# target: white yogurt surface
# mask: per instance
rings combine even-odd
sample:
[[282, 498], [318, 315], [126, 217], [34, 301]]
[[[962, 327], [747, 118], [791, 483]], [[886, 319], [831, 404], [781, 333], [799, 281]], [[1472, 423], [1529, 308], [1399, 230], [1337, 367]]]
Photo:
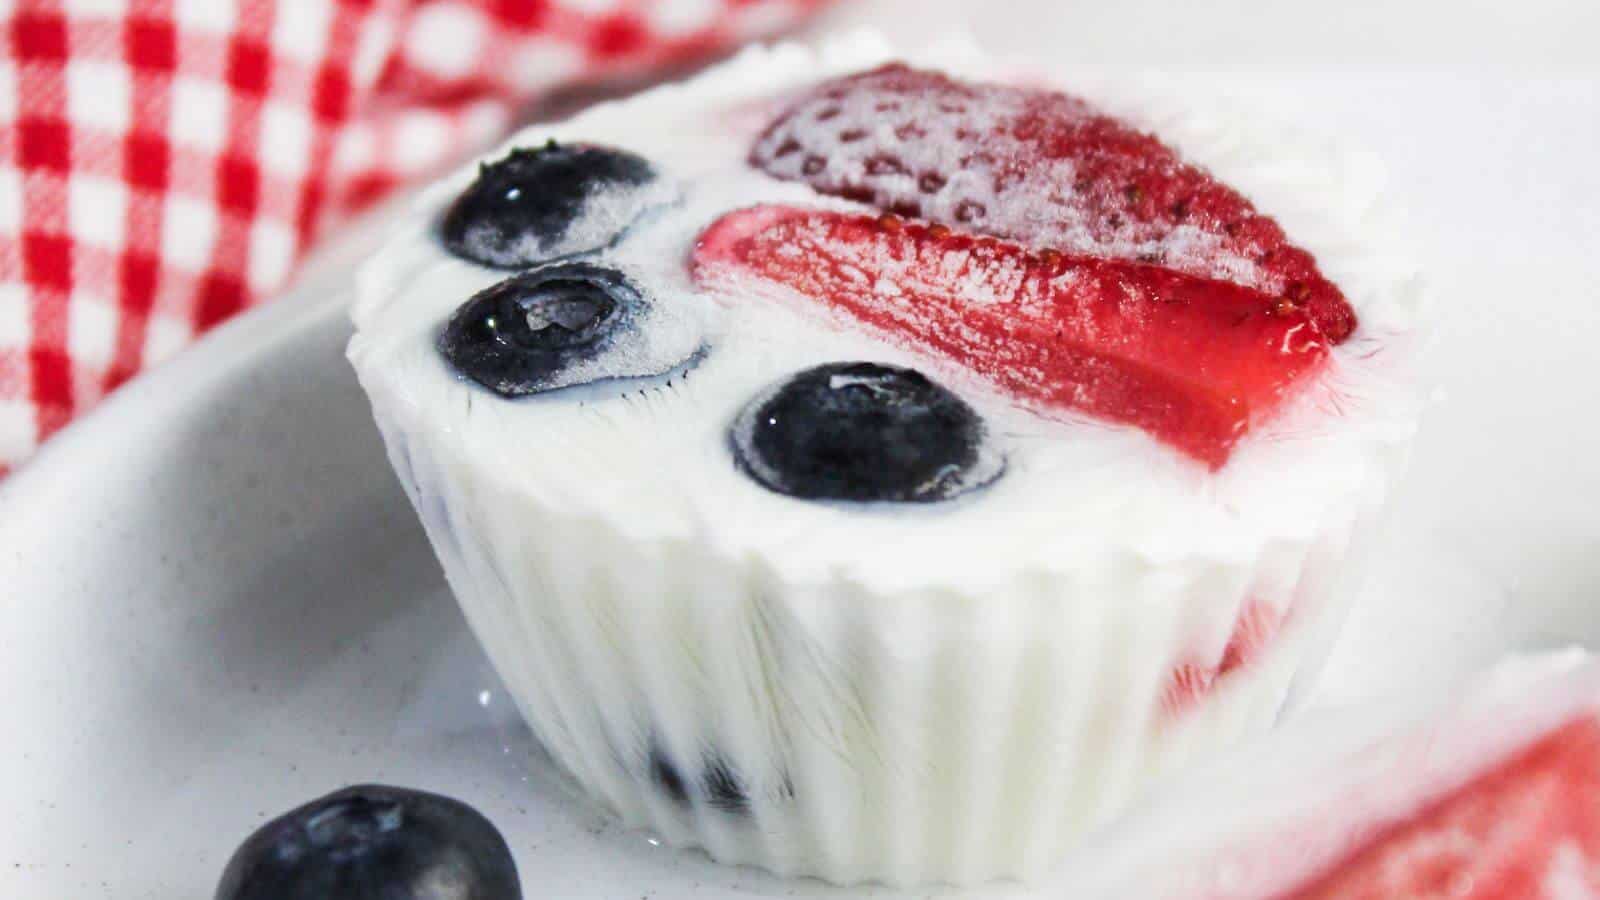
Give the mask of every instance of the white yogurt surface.
[[[599, 516], [641, 536], [689, 536], [734, 558], [757, 553], [797, 580], [843, 572], [874, 586], [987, 584], [1019, 569], [1136, 566], [1190, 557], [1237, 560], [1276, 538], [1306, 539], [1411, 432], [1415, 406], [1408, 368], [1421, 287], [1386, 244], [1377, 218], [1378, 180], [1362, 160], [1273, 130], [1263, 140], [1242, 120], [1197, 111], [1169, 86], [1108, 86], [1091, 79], [1056, 79], [1063, 87], [1152, 130], [1274, 214], [1346, 292], [1363, 322], [1317, 383], [1284, 416], [1246, 437], [1222, 472], [1212, 474], [1136, 429], [1071, 417], [1047, 418], [1017, 406], [946, 362], [924, 358], [791, 303], [759, 294], [717, 301], [691, 285], [685, 261], [698, 232], [728, 210], [766, 201], [852, 208], [754, 171], [744, 161], [752, 141], [793, 92], [817, 80], [902, 57], [874, 37], [861, 36], [812, 52], [794, 47], [752, 51], [698, 79], [591, 110], [564, 124], [527, 129], [506, 146], [532, 146], [548, 141], [609, 143], [646, 156], [681, 191], [681, 200], [650, 216], [598, 259], [630, 274], [660, 304], [673, 304], [685, 326], [703, 329], [706, 352], [690, 369], [659, 380], [614, 381], [511, 401], [500, 398], [457, 376], [435, 350], [435, 336], [454, 308], [508, 274], [450, 256], [430, 233], [434, 220], [477, 171], [470, 165], [423, 194], [411, 220], [364, 271], [351, 356], [370, 395], [408, 425], [444, 435], [503, 487], [576, 514]], [[865, 360], [914, 366], [957, 391], [984, 416], [1009, 469], [996, 483], [955, 501], [922, 505], [844, 505], [796, 500], [765, 490], [732, 465], [726, 430], [741, 408], [771, 384], [819, 362]], [[908, 58], [960, 74], [995, 70], [965, 49], [945, 48]]]

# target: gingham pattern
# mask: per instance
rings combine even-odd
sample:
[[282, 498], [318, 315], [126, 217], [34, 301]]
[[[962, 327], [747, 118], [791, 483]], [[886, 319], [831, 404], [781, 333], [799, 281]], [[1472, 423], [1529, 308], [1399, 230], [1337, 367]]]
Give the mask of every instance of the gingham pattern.
[[325, 226], [462, 151], [502, 132], [521, 103], [573, 82], [686, 60], [789, 25], [823, 0], [76, 0], [0, 0], [0, 30], [6, 42], [0, 64], [0, 477], [113, 388], [279, 287]]

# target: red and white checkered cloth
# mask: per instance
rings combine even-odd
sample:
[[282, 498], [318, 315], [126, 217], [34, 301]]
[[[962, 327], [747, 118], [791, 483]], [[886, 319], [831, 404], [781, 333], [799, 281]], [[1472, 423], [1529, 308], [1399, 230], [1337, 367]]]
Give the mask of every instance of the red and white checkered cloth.
[[520, 104], [556, 87], [704, 56], [737, 41], [785, 28], [825, 0], [0, 0], [0, 318], [0, 476], [113, 388], [279, 288], [323, 229], [403, 182], [505, 131]]

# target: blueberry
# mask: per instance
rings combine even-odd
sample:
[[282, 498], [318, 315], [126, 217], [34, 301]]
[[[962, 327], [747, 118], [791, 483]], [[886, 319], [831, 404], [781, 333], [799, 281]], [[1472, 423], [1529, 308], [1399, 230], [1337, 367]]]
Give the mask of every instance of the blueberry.
[[828, 364], [804, 371], [758, 397], [741, 412], [733, 425], [732, 442], [737, 464], [754, 479], [773, 491], [801, 498], [858, 501], [930, 502], [947, 499], [993, 480], [1001, 472], [1002, 460], [985, 446], [986, 428], [977, 413], [956, 395], [912, 369], [863, 362]]
[[673, 802], [681, 806], [687, 806], [690, 800], [687, 784], [683, 775], [667, 756], [663, 748], [658, 745], [651, 748], [649, 756], [650, 779], [665, 792]]
[[749, 812], [750, 797], [742, 781], [725, 759], [714, 757], [707, 761], [702, 780], [708, 804], [729, 813], [744, 814]]
[[513, 276], [474, 295], [453, 313], [437, 343], [440, 351], [459, 373], [505, 397], [538, 393], [576, 383], [574, 369], [582, 363], [596, 361], [639, 316], [645, 304], [639, 288], [618, 270], [587, 263], [575, 262], [548, 265]]
[[394, 787], [363, 785], [337, 791], [268, 822], [243, 842], [227, 864], [214, 898], [220, 900], [521, 900], [516, 866], [504, 838], [486, 818], [464, 803], [438, 795]]
[[[743, 784], [728, 762], [719, 755], [713, 753], [705, 759], [697, 784], [705, 802], [712, 807], [729, 813], [742, 814], [749, 813], [750, 797]], [[658, 743], [652, 743], [648, 755], [649, 779], [678, 806], [687, 807], [691, 804], [691, 782], [684, 773], [668, 756], [664, 748]]]
[[440, 236], [447, 250], [469, 260], [501, 268], [519, 268], [561, 255], [591, 250], [609, 243], [641, 210], [648, 199], [633, 189], [655, 180], [655, 169], [643, 158], [620, 149], [584, 144], [561, 145], [553, 141], [542, 147], [515, 149], [499, 161], [481, 166], [477, 179], [453, 202], [440, 224]]

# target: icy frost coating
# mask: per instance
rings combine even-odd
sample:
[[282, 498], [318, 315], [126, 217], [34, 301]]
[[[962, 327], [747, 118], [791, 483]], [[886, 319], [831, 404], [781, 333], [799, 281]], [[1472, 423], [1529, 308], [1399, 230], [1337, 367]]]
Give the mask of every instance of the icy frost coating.
[[584, 145], [559, 145], [553, 141], [541, 147], [517, 148], [500, 160], [480, 165], [474, 182], [452, 202], [439, 223], [439, 239], [456, 255], [491, 266], [514, 269], [605, 247], [646, 210], [671, 200], [677, 191], [669, 179], [660, 179], [644, 158], [612, 148]]

